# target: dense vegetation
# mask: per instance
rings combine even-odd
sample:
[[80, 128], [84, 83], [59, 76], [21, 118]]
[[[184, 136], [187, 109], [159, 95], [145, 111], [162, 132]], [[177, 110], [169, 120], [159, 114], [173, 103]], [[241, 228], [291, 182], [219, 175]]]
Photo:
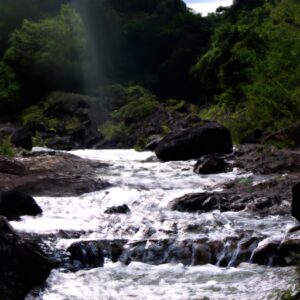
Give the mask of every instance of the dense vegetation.
[[[134, 123], [138, 123], [154, 112], [168, 106], [168, 99], [173, 98], [173, 106], [181, 106], [184, 100], [197, 106], [193, 111], [202, 117], [217, 120], [230, 128], [236, 141], [242, 141], [254, 132], [264, 132], [265, 136], [297, 125], [300, 114], [300, 3], [296, 0], [236, 0], [230, 8], [219, 8], [215, 14], [204, 17], [189, 10], [182, 0], [88, 0], [84, 1], [52, 0], [1, 0], [0, 5], [1, 16], [0, 25], [0, 116], [15, 116], [24, 122], [39, 115], [40, 122], [51, 128], [44, 102], [48, 95], [55, 91], [84, 94], [99, 99], [107, 116], [101, 119], [104, 136], [121, 136]], [[169, 131], [162, 122], [161, 127], [165, 132]]]

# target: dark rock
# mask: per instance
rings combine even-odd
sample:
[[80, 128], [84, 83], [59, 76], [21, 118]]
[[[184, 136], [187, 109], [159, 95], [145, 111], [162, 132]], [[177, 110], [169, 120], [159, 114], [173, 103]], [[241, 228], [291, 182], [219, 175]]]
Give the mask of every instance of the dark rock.
[[16, 191], [10, 191], [2, 193], [0, 200], [0, 215], [7, 217], [10, 220], [17, 219], [21, 216], [26, 215], [34, 216], [38, 215], [42, 213], [42, 209], [38, 205], [34, 199], [30, 196], [26, 194]]
[[28, 172], [25, 166], [20, 162], [14, 159], [6, 157], [0, 157], [0, 173], [9, 174], [20, 176], [23, 176], [27, 174]]
[[110, 259], [114, 262], [118, 261], [123, 252], [123, 248], [127, 241], [128, 240], [119, 240], [109, 240], [87, 241], [82, 241], [74, 243], [66, 250], [71, 253], [71, 262], [76, 264], [76, 261], [80, 263], [82, 267], [91, 268], [102, 267], [104, 263], [104, 257]]
[[197, 126], [181, 130], [181, 131], [169, 134], [160, 142], [155, 150], [155, 152], [158, 158], [163, 161], [182, 160], [195, 159], [207, 154], [219, 154], [230, 153], [232, 150], [232, 142], [230, 134], [228, 130], [219, 124], [212, 122], [208, 122], [201, 126]]
[[263, 265], [275, 266], [279, 266], [298, 265], [298, 260], [297, 256], [299, 255], [300, 251], [300, 238], [288, 238], [282, 241], [267, 239], [260, 243], [253, 253], [252, 258], [252, 262]]
[[198, 213], [202, 213], [220, 209], [221, 212], [230, 211], [241, 211], [243, 210], [254, 213], [261, 216], [266, 216], [280, 214], [287, 214], [289, 207], [286, 197], [290, 195], [278, 194], [279, 189], [274, 191], [266, 190], [266, 184], [262, 184], [253, 186], [246, 184], [241, 184], [236, 187], [234, 186], [219, 192], [207, 192], [186, 194], [169, 202], [168, 207], [173, 210], [184, 212]]
[[265, 146], [259, 145], [248, 144], [246, 145], [241, 145], [236, 152], [235, 159], [233, 166], [250, 171], [257, 174], [270, 174], [292, 172], [300, 172], [300, 151], [283, 150], [279, 150], [272, 147]]
[[220, 194], [214, 193], [207, 193], [205, 192], [203, 193], [187, 194], [182, 197], [174, 199], [167, 205], [170, 209], [179, 211], [184, 212], [206, 212], [217, 209], [221, 211], [228, 211], [230, 208], [227, 199]]
[[5, 218], [0, 217], [0, 299], [19, 300], [23, 300], [30, 291], [37, 286], [43, 284], [49, 275], [53, 266], [51, 261], [43, 255], [36, 245], [32, 245], [19, 237], [8, 223]]
[[293, 217], [295, 217], [300, 223], [300, 183], [299, 183], [294, 186], [293, 185], [292, 192], [293, 197], [292, 202], [292, 208], [291, 213]]
[[227, 165], [224, 159], [211, 155], [206, 155], [208, 156], [204, 156], [200, 159], [199, 159], [194, 167], [194, 172], [198, 174], [212, 174], [219, 173], [227, 171], [226, 170]]
[[236, 266], [242, 262], [249, 262], [252, 253], [261, 239], [254, 237], [241, 236], [229, 238], [224, 241], [220, 240], [196, 239], [197, 240], [188, 239], [180, 241], [174, 238], [162, 239], [150, 239], [132, 242], [125, 240], [112, 240], [84, 241], [75, 243], [70, 246], [68, 250], [71, 254], [71, 258], [74, 264], [79, 267], [84, 267], [95, 268], [100, 266], [103, 257], [110, 259], [114, 262], [119, 261], [125, 264], [129, 264], [132, 262], [139, 262], [156, 265], [168, 263], [181, 263], [185, 265], [193, 265], [216, 264], [222, 266]]
[[27, 150], [31, 150], [32, 148], [32, 136], [30, 132], [26, 127], [19, 129], [14, 132], [11, 138], [11, 142], [17, 147], [19, 147], [23, 148]]
[[153, 135], [148, 138], [148, 142], [145, 147], [145, 150], [154, 151], [158, 145], [159, 143], [163, 138], [159, 135]]
[[73, 244], [66, 250], [71, 253], [71, 263], [77, 267], [79, 269], [84, 268], [103, 267], [104, 263], [104, 258], [102, 250], [96, 245], [92, 242], [88, 242], [84, 244], [78, 243]]
[[120, 206], [115, 206], [107, 208], [104, 212], [104, 213], [109, 214], [126, 214], [130, 212], [130, 211], [129, 207], [125, 204]]

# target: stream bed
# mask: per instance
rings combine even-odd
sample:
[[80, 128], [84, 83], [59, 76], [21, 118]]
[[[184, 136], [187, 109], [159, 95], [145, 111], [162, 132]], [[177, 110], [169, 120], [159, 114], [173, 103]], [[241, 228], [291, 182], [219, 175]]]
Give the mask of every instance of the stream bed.
[[[168, 203], [175, 198], [191, 193], [220, 190], [223, 184], [236, 179], [243, 180], [252, 180], [254, 184], [268, 178], [254, 176], [250, 173], [234, 170], [227, 173], [201, 176], [193, 173], [193, 161], [160, 163], [151, 152], [138, 153], [133, 150], [79, 150], [70, 152], [81, 157], [107, 163], [109, 167], [99, 169], [97, 176], [111, 183], [111, 187], [100, 191], [82, 195], [78, 197], [40, 197], [34, 198], [44, 211], [43, 215], [36, 217], [24, 217], [18, 222], [11, 222], [14, 228], [21, 231], [39, 234], [56, 234], [56, 238], [49, 241], [49, 246], [64, 252], [73, 242], [96, 240], [125, 240], [132, 243], [143, 241], [150, 244], [154, 241], [171, 239], [175, 242], [204, 240], [210, 242], [219, 241], [240, 240], [240, 236], [256, 239], [260, 241], [268, 238], [282, 240], [288, 228], [295, 226], [295, 220], [288, 216], [270, 216], [263, 218], [254, 216], [245, 212], [223, 212], [216, 211], [201, 214], [173, 211], [168, 208]], [[224, 299], [256, 300], [261, 299], [280, 299], [280, 295], [287, 289], [295, 290], [298, 283], [297, 271], [295, 267], [274, 267], [251, 264], [250, 257], [238, 264], [239, 248], [234, 250], [227, 265], [221, 264], [225, 248], [215, 254], [217, 263], [200, 265], [178, 261], [166, 261], [162, 263], [151, 264], [140, 261], [134, 261], [127, 265], [119, 261], [114, 263], [105, 258], [104, 267], [94, 268], [83, 268], [75, 273], [62, 268], [53, 270], [44, 288], [38, 292], [28, 296], [27, 299], [59, 300], [134, 299], [209, 299], [213, 300]], [[107, 208], [124, 204], [130, 208], [130, 214], [104, 214]], [[57, 233], [62, 231], [80, 232], [80, 236], [75, 238], [67, 238]]]

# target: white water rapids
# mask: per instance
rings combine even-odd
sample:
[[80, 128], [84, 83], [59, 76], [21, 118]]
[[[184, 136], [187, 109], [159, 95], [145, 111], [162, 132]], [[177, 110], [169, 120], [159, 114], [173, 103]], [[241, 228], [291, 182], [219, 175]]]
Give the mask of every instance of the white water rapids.
[[[85, 231], [79, 239], [58, 239], [55, 248], [66, 249], [73, 241], [101, 239], [127, 239], [137, 241], [144, 239], [161, 239], [171, 237], [181, 240], [207, 237], [211, 240], [237, 236], [241, 231], [248, 231], [254, 236], [262, 235], [273, 238], [282, 239], [287, 229], [296, 224], [292, 217], [274, 216], [260, 218], [240, 212], [231, 212], [221, 213], [217, 211], [211, 213], [199, 214], [176, 212], [167, 208], [168, 202], [187, 193], [219, 189], [221, 184], [237, 178], [241, 179], [251, 177], [250, 173], [241, 173], [237, 170], [222, 174], [202, 176], [194, 174], [192, 167], [195, 161], [162, 163], [157, 161], [150, 152], [139, 153], [132, 150], [83, 150], [71, 152], [85, 158], [98, 160], [108, 163], [109, 167], [99, 169], [98, 176], [114, 185], [108, 189], [76, 197], [53, 198], [47, 197], [37, 197], [36, 201], [42, 208], [44, 212], [42, 216], [34, 217], [23, 217], [20, 222], [12, 222], [13, 227], [19, 230], [38, 233], [55, 233], [61, 230]], [[47, 286], [35, 299], [51, 300], [146, 299], [209, 299], [214, 300], [221, 299], [238, 300], [280, 299], [280, 294], [287, 289], [295, 289], [297, 282], [297, 273], [295, 267], [273, 268], [244, 263], [236, 268], [221, 268], [213, 265], [195, 266], [185, 266], [181, 264], [166, 264], [156, 266], [134, 262], [127, 266], [117, 263], [106, 262], [104, 267], [72, 273], [61, 270], [54, 270], [47, 282]], [[131, 212], [125, 215], [113, 214], [104, 214], [105, 208], [127, 204]], [[186, 230], [194, 226], [197, 230]]]

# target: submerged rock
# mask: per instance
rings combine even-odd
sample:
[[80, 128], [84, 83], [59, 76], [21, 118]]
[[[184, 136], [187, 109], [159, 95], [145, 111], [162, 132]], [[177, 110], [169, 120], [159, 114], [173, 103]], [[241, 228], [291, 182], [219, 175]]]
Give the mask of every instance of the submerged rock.
[[130, 211], [129, 207], [125, 204], [120, 206], [115, 206], [107, 208], [104, 212], [104, 213], [109, 214], [126, 214], [130, 212]]
[[226, 171], [227, 165], [224, 159], [216, 156], [210, 155], [206, 155], [199, 159], [194, 167], [194, 172], [198, 174], [212, 174], [224, 172]]
[[3, 193], [0, 197], [0, 215], [5, 217], [10, 220], [17, 219], [21, 216], [27, 215], [34, 216], [41, 214], [43, 212], [34, 199], [30, 196], [26, 194], [16, 191], [9, 191]]
[[207, 154], [219, 154], [230, 153], [233, 147], [230, 132], [225, 127], [213, 122], [208, 122], [200, 126], [191, 127], [177, 132], [168, 134], [162, 141], [160, 141], [155, 151], [158, 158], [163, 161], [167, 161], [186, 160], [198, 158]]
[[23, 300], [30, 291], [35, 287], [43, 284], [49, 275], [53, 265], [50, 260], [41, 253], [37, 246], [29, 243], [22, 239], [12, 228], [8, 223], [5, 218], [0, 217], [0, 299], [19, 300]]

